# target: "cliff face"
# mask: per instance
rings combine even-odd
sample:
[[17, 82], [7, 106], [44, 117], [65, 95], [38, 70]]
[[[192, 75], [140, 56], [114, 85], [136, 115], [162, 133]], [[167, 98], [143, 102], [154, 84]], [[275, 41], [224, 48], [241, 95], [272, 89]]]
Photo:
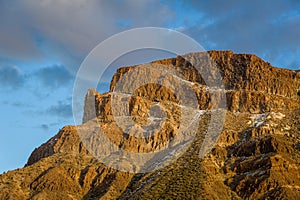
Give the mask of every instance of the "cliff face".
[[[221, 75], [224, 86], [226, 90], [227, 104], [228, 111], [238, 112], [245, 112], [256, 113], [289, 108], [295, 108], [300, 98], [299, 94], [300, 82], [300, 71], [295, 71], [276, 68], [265, 62], [261, 59], [254, 55], [244, 54], [235, 54], [231, 51], [210, 51], [208, 53], [210, 57], [216, 64], [216, 68]], [[209, 105], [211, 89], [210, 91], [200, 86], [206, 85], [206, 83], [197, 71], [204, 72], [206, 67], [205, 62], [205, 53], [191, 53], [183, 57], [179, 56], [176, 58], [154, 61], [153, 63], [161, 64], [171, 66], [188, 81], [200, 84], [195, 88], [199, 101], [200, 109], [207, 109]], [[110, 92], [114, 90], [115, 86], [118, 81], [125, 73], [130, 71], [136, 67], [132, 66], [118, 69], [113, 78], [111, 83]], [[194, 61], [195, 65], [198, 62], [193, 60], [196, 58], [200, 58], [204, 56], [204, 59], [199, 59], [198, 71], [187, 61]], [[155, 90], [155, 88], [149, 88], [149, 90]], [[138, 74], [140, 76], [147, 76], [147, 74], [142, 75]], [[156, 92], [154, 97], [158, 98]], [[138, 77], [132, 77], [132, 79], [136, 79]], [[215, 72], [211, 72], [213, 75]]]
[[[143, 68], [136, 73], [132, 73], [137, 66], [119, 68], [112, 78], [110, 92], [101, 95], [94, 89], [89, 90], [86, 94], [83, 125], [77, 126], [67, 126], [60, 130], [58, 134], [32, 152], [26, 167], [5, 173], [0, 176], [0, 199], [157, 199], [300, 199], [300, 71], [275, 68], [254, 55], [236, 54], [230, 51], [209, 51], [209, 56], [215, 62], [225, 88], [207, 87], [203, 77], [197, 72], [205, 70], [206, 63], [202, 61], [203, 53], [192, 53], [184, 56], [151, 62], [149, 66], [161, 64], [174, 71], [169, 84], [176, 87], [174, 91], [155, 83], [143, 84], [139, 77], [161, 77], [160, 72], [147, 71]], [[203, 111], [192, 143], [188, 148], [177, 160], [163, 168], [146, 173], [132, 173], [119, 171], [104, 165], [88, 151], [99, 145], [96, 135], [97, 131], [91, 130], [92, 135], [84, 136], [91, 146], [86, 146], [79, 133], [81, 129], [88, 129], [90, 124], [99, 123], [109, 139], [119, 147], [132, 152], [145, 153], [157, 150], [169, 145], [169, 141], [176, 136], [180, 122], [188, 119], [181, 119], [185, 109], [180, 109], [180, 103], [185, 102], [190, 105], [190, 97], [183, 94], [181, 89], [175, 93], [178, 84], [188, 84], [195, 94], [197, 103], [197, 109]], [[211, 116], [210, 110], [212, 106], [215, 92], [222, 95], [216, 95], [216, 100], [225, 99], [227, 112], [223, 129], [212, 151], [203, 158], [199, 158], [199, 154]], [[117, 117], [125, 113], [137, 124], [155, 129], [155, 122], [159, 124], [161, 129], [153, 136], [139, 138], [124, 134], [121, 124], [116, 123]], [[132, 85], [117, 83], [129, 74], [129, 80], [136, 80], [140, 86], [128, 96], [128, 92]], [[164, 107], [164, 112], [153, 117], [152, 108], [160, 110], [160, 106]], [[122, 107], [122, 102], [129, 102], [128, 110]], [[194, 65], [200, 60], [201, 64], [197, 70]], [[165, 124], [160, 124], [160, 118], [166, 118]], [[116, 103], [118, 109], [112, 110]], [[212, 76], [217, 72], [211, 72]], [[133, 130], [140, 133], [138, 129]]]
[[[277, 68], [270, 65], [270, 63], [264, 61], [255, 55], [247, 54], [235, 54], [231, 51], [210, 51], [207, 52], [209, 56], [215, 63], [218, 70], [222, 77], [226, 89], [231, 90], [259, 91], [264, 93], [284, 96], [294, 98], [299, 98], [298, 92], [300, 83], [299, 81], [300, 71], [295, 71]], [[184, 56], [179, 56], [176, 58], [165, 59], [151, 62], [166, 65], [170, 65], [183, 75], [186, 80], [204, 85], [205, 83], [201, 76], [193, 66], [191, 66], [191, 62], [196, 63], [195, 58], [201, 58], [197, 61], [203, 63], [197, 66], [199, 72], [205, 70], [199, 70], [206, 67], [205, 62], [206, 53], [191, 53]], [[118, 80], [127, 72], [134, 69], [135, 65], [130, 67], [125, 67], [118, 69], [113, 78], [111, 84], [110, 90], [112, 92]]]

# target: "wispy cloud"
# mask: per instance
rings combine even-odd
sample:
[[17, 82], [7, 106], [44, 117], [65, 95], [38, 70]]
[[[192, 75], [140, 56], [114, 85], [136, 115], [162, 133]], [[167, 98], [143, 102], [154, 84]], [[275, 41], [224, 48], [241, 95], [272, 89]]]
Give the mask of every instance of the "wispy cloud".
[[2, 87], [4, 89], [17, 89], [21, 87], [24, 82], [24, 77], [21, 72], [19, 68], [15, 66], [0, 66], [0, 87]]
[[61, 87], [68, 86], [69, 84], [73, 79], [72, 75], [70, 73], [66, 68], [61, 65], [53, 65], [53, 66], [42, 68], [37, 71], [34, 75], [42, 84], [43, 87], [52, 89]]
[[70, 102], [67, 103], [62, 101], [60, 101], [55, 105], [53, 105], [49, 107], [46, 111], [46, 113], [51, 115], [60, 117], [65, 118], [71, 118], [73, 116], [72, 113], [72, 108]]
[[45, 131], [48, 131], [49, 129], [49, 125], [45, 124], [41, 124], [39, 128], [40, 128]]

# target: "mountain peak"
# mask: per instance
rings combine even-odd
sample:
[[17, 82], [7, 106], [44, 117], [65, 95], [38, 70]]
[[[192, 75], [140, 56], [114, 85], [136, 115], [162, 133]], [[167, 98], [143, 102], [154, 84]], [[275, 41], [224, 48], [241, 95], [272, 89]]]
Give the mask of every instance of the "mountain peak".
[[[0, 175], [0, 199], [160, 199], [165, 198], [194, 199], [198, 198], [213, 199], [221, 198], [226, 199], [297, 199], [300, 195], [300, 176], [299, 172], [300, 162], [300, 71], [276, 68], [254, 55], [248, 54], [236, 54], [231, 51], [210, 51], [199, 53], [195, 52], [169, 59], [154, 61], [147, 65], [130, 66], [119, 68], [112, 78], [110, 91], [102, 95], [94, 89], [89, 89], [86, 93], [83, 121], [82, 125], [64, 127], [53, 137], [32, 152], [25, 167]], [[137, 154], [144, 154], [158, 151], [171, 146], [180, 131], [180, 127], [190, 117], [194, 117], [194, 113], [198, 114], [193, 139], [179, 157], [161, 168], [155, 168], [144, 173], [133, 173], [134, 170], [120, 171], [117, 165], [124, 164], [116, 159], [111, 162], [115, 165], [106, 166], [105, 161], [96, 159], [94, 150], [104, 153], [107, 143], [99, 141], [99, 126], [108, 139], [120, 149]], [[209, 125], [212, 119], [213, 103], [224, 99], [226, 112], [222, 130], [214, 139], [211, 150], [206, 156], [200, 158], [199, 153], [203, 147]], [[214, 63], [225, 87], [208, 86], [200, 72], [207, 67], [200, 59], [208, 55]], [[163, 84], [153, 83], [144, 84], [140, 77], [163, 77], [159, 72], [149, 71], [157, 65], [170, 71], [169, 86], [173, 86], [173, 90], [169, 88], [165, 79], [160, 79]], [[196, 98], [196, 106], [191, 109], [184, 106], [181, 102], [192, 102], [190, 96], [183, 96], [189, 87]], [[117, 123], [121, 117], [126, 118], [135, 123], [128, 132], [123, 128], [129, 124]], [[178, 149], [174, 148], [170, 154], [150, 164], [155, 166], [177, 153]], [[130, 81], [123, 84], [127, 77], [141, 85], [131, 92]], [[143, 135], [141, 127], [150, 132], [157, 129], [156, 124], [160, 129], [154, 134]], [[131, 169], [137, 168], [139, 163], [123, 162]], [[175, 89], [181, 86], [175, 84], [183, 84], [186, 91]], [[87, 135], [82, 135], [81, 130], [87, 130]], [[122, 105], [128, 102], [128, 108]], [[139, 66], [140, 70], [134, 73]]]

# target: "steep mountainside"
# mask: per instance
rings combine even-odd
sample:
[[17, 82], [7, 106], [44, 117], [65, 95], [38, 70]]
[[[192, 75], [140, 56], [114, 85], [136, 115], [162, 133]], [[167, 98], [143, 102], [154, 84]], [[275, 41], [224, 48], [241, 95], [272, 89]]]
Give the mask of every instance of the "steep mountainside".
[[[149, 64], [150, 67], [159, 64], [173, 70], [175, 75], [170, 80], [180, 80], [169, 83], [176, 88], [180, 88], [177, 83], [189, 85], [196, 97], [197, 103], [196, 113], [200, 115], [192, 142], [178, 159], [165, 167], [143, 173], [132, 173], [138, 167], [128, 164], [130, 172], [118, 171], [118, 162], [113, 169], [100, 162], [91, 151], [106, 146], [96, 137], [100, 130], [92, 128], [96, 123], [100, 126], [109, 140], [121, 148], [131, 152], [144, 153], [156, 151], [169, 145], [180, 129], [179, 125], [184, 121], [190, 119], [181, 118], [185, 111], [181, 107], [182, 102], [190, 103], [192, 98], [183, 95], [185, 91], [179, 90], [176, 94], [166, 87], [155, 83], [144, 84], [138, 77], [161, 77], [160, 72], [154, 72], [144, 68], [137, 73], [133, 73], [137, 66], [124, 67], [117, 70], [111, 81], [110, 91], [102, 95], [93, 89], [87, 90], [82, 126], [65, 126], [51, 139], [32, 152], [25, 167], [4, 173], [0, 177], [0, 199], [168, 199], [300, 199], [300, 71], [295, 71], [276, 68], [254, 55], [244, 54], [235, 54], [231, 51], [209, 51], [210, 58], [214, 61], [222, 78], [223, 88], [214, 85], [209, 86], [205, 83], [215, 75], [214, 71], [205, 79], [194, 65], [203, 57], [205, 53], [193, 53], [175, 58], [156, 61]], [[226, 109], [224, 126], [211, 151], [204, 157], [199, 157], [199, 153], [213, 115], [214, 102], [223, 99], [226, 104], [220, 106]], [[161, 128], [154, 136], [135, 137], [131, 134], [124, 134], [122, 127], [118, 122], [118, 117], [125, 113], [137, 124], [155, 129], [156, 119]], [[166, 120], [163, 124], [151, 115], [151, 108], [159, 109], [163, 105]], [[127, 92], [133, 86], [120, 81], [129, 74], [128, 80], [135, 80], [140, 87], [136, 88], [130, 97]], [[113, 110], [114, 105], [129, 101], [129, 108], [123, 110], [121, 105], [117, 110]], [[202, 73], [209, 63], [203, 63], [198, 66]], [[79, 130], [88, 130], [89, 135], [81, 135]], [[139, 134], [142, 132], [138, 129], [131, 129]]]

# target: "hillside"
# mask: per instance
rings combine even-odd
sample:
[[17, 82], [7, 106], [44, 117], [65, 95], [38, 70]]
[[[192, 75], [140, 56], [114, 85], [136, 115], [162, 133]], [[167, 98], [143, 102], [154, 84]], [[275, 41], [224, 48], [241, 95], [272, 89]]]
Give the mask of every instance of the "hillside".
[[[0, 175], [0, 199], [163, 199], [300, 199], [300, 71], [276, 68], [254, 55], [246, 54], [235, 54], [231, 51], [208, 51], [209, 55], [217, 67], [205, 77], [199, 71], [203, 72], [209, 64], [201, 59], [205, 53], [192, 53], [182, 56], [152, 62], [134, 73], [138, 66], [120, 67], [112, 78], [109, 92], [100, 95], [94, 88], [87, 91], [82, 125], [64, 127], [52, 138], [33, 151], [24, 168], [13, 170]], [[127, 157], [121, 160], [113, 160], [105, 161], [97, 159], [103, 154], [107, 155], [112, 151], [106, 142], [99, 139], [102, 132], [118, 148], [139, 154], [151, 153], [170, 146], [174, 148], [160, 156], [151, 158], [146, 161]], [[153, 72], [151, 67], [162, 66], [175, 73], [163, 84], [175, 87], [174, 91], [157, 83], [144, 84], [142, 77], [162, 77], [161, 71]], [[124, 115], [147, 130], [147, 135], [137, 126], [118, 120]], [[220, 127], [221, 132], [206, 143], [208, 127], [217, 131]], [[222, 82], [222, 88], [214, 84], [213, 77], [219, 72]], [[172, 159], [161, 167], [156, 167], [161, 163], [178, 153], [178, 159]], [[139, 86], [129, 95], [133, 82]], [[129, 108], [123, 109], [123, 102], [128, 102]], [[183, 129], [185, 133], [183, 137], [176, 137]], [[216, 104], [222, 112], [215, 114]], [[208, 149], [207, 154], [199, 155], [204, 149]], [[122, 131], [129, 127], [128, 134]], [[197, 121], [193, 121], [195, 115], [198, 115]], [[178, 149], [180, 145], [184, 146], [184, 150]], [[159, 128], [155, 135], [151, 132]], [[152, 111], [159, 116], [153, 117]], [[184, 122], [191, 122], [192, 126]], [[194, 66], [197, 62], [202, 64]], [[192, 109], [185, 107], [191, 105]], [[223, 126], [217, 127], [219, 123]]]

